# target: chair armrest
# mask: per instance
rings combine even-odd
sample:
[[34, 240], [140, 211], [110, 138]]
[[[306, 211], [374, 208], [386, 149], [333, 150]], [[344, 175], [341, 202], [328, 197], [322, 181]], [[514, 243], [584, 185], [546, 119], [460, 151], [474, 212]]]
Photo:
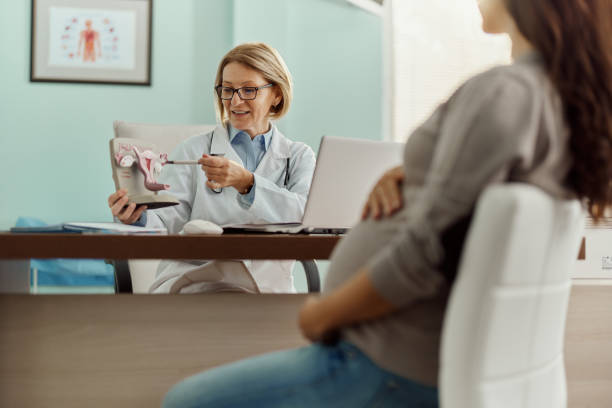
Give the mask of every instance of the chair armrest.
[[319, 273], [318, 268], [314, 260], [300, 260], [304, 270], [306, 277], [308, 292], [311, 293], [320, 292], [320, 277]]

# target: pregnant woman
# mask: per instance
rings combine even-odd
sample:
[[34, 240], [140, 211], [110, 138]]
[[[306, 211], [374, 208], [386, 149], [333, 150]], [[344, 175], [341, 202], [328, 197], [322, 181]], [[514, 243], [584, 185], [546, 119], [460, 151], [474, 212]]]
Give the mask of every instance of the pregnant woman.
[[388, 172], [374, 188], [365, 208], [365, 219], [342, 240], [332, 257], [323, 297], [309, 299], [300, 311], [299, 322], [303, 334], [315, 343], [299, 349], [268, 354], [210, 370], [184, 380], [168, 392], [164, 407], [438, 407], [437, 382], [441, 328], [446, 306], [470, 218], [480, 193], [490, 184], [502, 182], [530, 183], [559, 198], [575, 197], [583, 201], [592, 216], [597, 220], [612, 203], [612, 38], [612, 3], [608, 0], [480, 0], [485, 32], [510, 34], [515, 63], [486, 71], [463, 84], [410, 138], [405, 148], [404, 166]]

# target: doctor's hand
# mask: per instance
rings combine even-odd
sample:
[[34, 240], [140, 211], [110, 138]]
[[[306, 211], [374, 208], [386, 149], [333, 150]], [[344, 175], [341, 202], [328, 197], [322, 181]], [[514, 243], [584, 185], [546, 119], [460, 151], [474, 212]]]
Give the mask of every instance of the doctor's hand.
[[123, 189], [119, 189], [108, 197], [108, 205], [111, 210], [113, 216], [118, 218], [122, 223], [130, 225], [136, 222], [147, 208], [146, 205], [142, 205], [137, 208], [135, 203], [128, 203], [129, 199], [128, 198], [127, 190]]
[[367, 200], [362, 213], [362, 219], [366, 219], [370, 216], [374, 219], [378, 219], [382, 216], [389, 216], [393, 214], [403, 206], [402, 197], [401, 186], [404, 179], [404, 173], [402, 165], [388, 170], [379, 180], [371, 192]]
[[239, 193], [244, 194], [249, 191], [254, 182], [254, 175], [239, 164], [233, 161], [223, 157], [217, 157], [204, 154], [198, 161], [201, 165], [202, 170], [206, 173], [208, 180], [205, 184], [212, 189], [217, 189], [225, 187], [234, 187]]

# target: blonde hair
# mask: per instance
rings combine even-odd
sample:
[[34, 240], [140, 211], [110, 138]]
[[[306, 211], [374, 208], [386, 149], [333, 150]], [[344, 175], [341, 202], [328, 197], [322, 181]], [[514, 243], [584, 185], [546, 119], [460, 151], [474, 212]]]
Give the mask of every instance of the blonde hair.
[[[215, 87], [222, 84], [223, 78], [223, 70], [229, 63], [236, 62], [242, 64], [258, 72], [269, 82], [277, 86], [281, 93], [282, 99], [276, 106], [272, 106], [269, 117], [272, 119], [279, 119], [287, 113], [291, 104], [293, 93], [292, 77], [284, 61], [276, 49], [264, 43], [245, 43], [235, 47], [224, 56], [219, 64], [215, 81]], [[218, 117], [222, 123], [226, 123], [227, 119], [227, 113], [219, 96], [215, 93], [215, 105]]]

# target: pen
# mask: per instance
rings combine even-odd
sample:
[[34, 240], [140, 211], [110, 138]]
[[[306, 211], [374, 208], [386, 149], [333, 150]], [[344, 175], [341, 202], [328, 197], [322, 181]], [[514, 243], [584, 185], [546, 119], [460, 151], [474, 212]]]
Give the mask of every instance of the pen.
[[187, 165], [195, 165], [199, 164], [197, 160], [169, 160], [164, 164], [168, 164]]
[[[188, 165], [197, 165], [199, 164], [197, 160], [169, 160], [164, 164]], [[222, 157], [226, 154], [222, 153], [215, 153], [213, 154], [207, 154], [210, 156], [218, 157]]]

